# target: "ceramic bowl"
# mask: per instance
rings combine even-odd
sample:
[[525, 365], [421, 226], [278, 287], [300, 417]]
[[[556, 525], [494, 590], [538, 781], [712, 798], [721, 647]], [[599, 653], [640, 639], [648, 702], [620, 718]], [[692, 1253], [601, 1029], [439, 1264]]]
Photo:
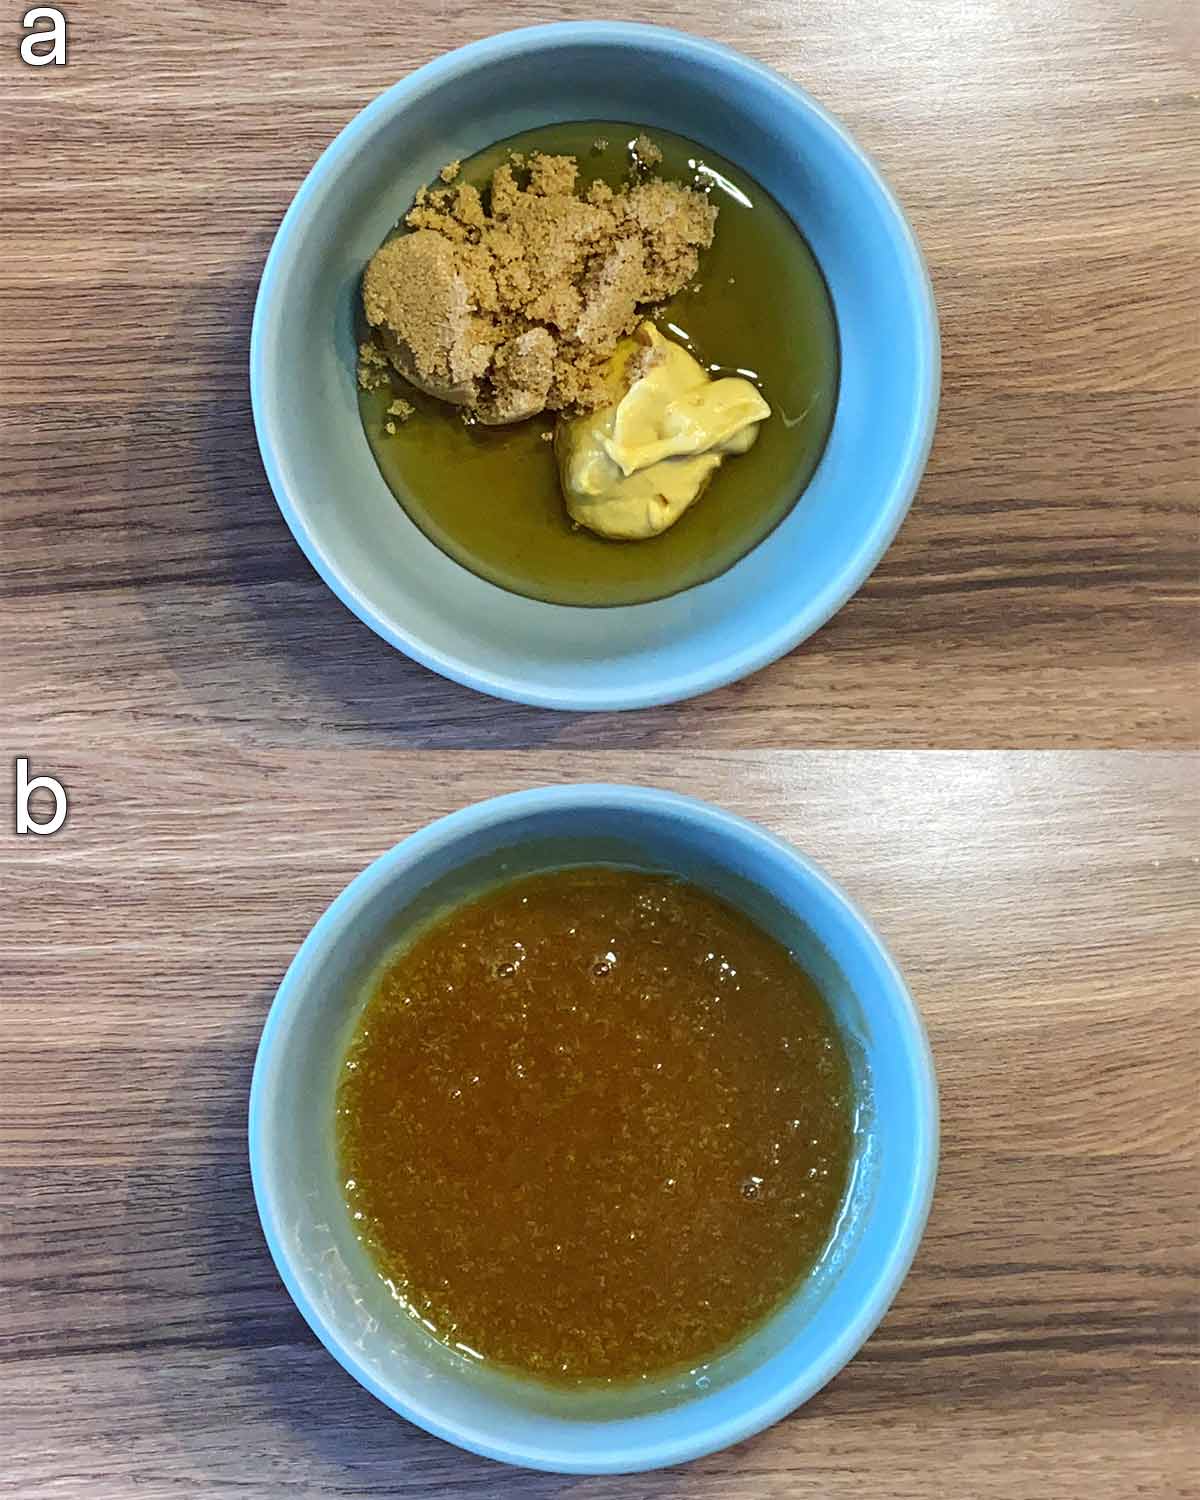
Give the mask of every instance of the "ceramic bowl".
[[[264, 465], [283, 515], [313, 565], [342, 601], [390, 643], [441, 674], [495, 696], [573, 711], [632, 708], [687, 698], [745, 676], [790, 650], [828, 619], [864, 581], [892, 540], [912, 500], [932, 439], [939, 389], [938, 333], [930, 283], [911, 229], [877, 171], [844, 129], [801, 90], [763, 66], [713, 43], [662, 28], [613, 23], [563, 23], [502, 34], [442, 57], [394, 85], [352, 120], [313, 167], [282, 222], [263, 274], [251, 338], [251, 394]], [[361, 427], [356, 398], [354, 309], [364, 265], [425, 183], [446, 163], [536, 125], [590, 119], [626, 120], [688, 137], [736, 162], [775, 197], [805, 234], [829, 284], [840, 331], [841, 381], [832, 434], [818, 470], [786, 519], [738, 564], [712, 581], [651, 603], [607, 609], [551, 605], [505, 591], [454, 562], [409, 521], [379, 473]]]
[[[740, 1441], [788, 1413], [826, 1383], [866, 1340], [897, 1291], [915, 1252], [930, 1204], [937, 1159], [937, 1103], [933, 1068], [922, 1025], [901, 976], [867, 921], [818, 867], [765, 831], [707, 804], [645, 788], [582, 785], [525, 791], [471, 806], [424, 828], [378, 859], [340, 894], [306, 938], [278, 990], [262, 1035], [250, 1092], [249, 1151], [257, 1204], [270, 1251], [295, 1304], [335, 1358], [379, 1400], [430, 1432], [480, 1454], [521, 1466], [570, 1473], [615, 1473], [678, 1464]], [[453, 1353], [398, 1310], [354, 1234], [336, 1165], [333, 1130], [336, 1075], [373, 974], [388, 952], [431, 913], [500, 878], [580, 862], [612, 862], [681, 874], [739, 905], [793, 950], [824, 991], [845, 1039], [855, 1082], [856, 1124], [850, 1181], [829, 1250], [794, 1296], [742, 1344], [675, 1385], [668, 1397], [639, 1389], [593, 1393], [553, 1390]]]

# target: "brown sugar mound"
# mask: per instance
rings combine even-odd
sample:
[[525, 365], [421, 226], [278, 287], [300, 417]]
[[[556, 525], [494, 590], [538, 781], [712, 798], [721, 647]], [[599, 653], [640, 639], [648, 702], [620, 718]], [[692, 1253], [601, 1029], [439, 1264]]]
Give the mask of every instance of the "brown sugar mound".
[[633, 332], [649, 306], [671, 297], [696, 275], [700, 252], [712, 243], [718, 210], [701, 191], [646, 175], [616, 190], [599, 181], [580, 194], [576, 158], [535, 153], [497, 168], [484, 195], [471, 185], [421, 190], [400, 234], [376, 251], [363, 276], [363, 307], [381, 347], [397, 370], [417, 388], [464, 408], [485, 424], [519, 421], [545, 410], [589, 410], [607, 399], [603, 370], [621, 338]]

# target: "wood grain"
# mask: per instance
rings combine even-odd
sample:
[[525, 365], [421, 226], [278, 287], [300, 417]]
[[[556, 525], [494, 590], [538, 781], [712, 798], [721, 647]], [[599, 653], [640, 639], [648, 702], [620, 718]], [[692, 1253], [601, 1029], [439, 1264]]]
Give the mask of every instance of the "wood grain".
[[861, 594], [807, 645], [753, 679], [687, 705], [590, 720], [486, 702], [403, 659], [347, 614], [309, 569], [282, 524], [258, 464], [245, 390], [248, 325], [257, 278], [278, 219], [319, 149], [379, 89], [447, 47], [508, 26], [598, 13], [586, 3], [358, 4], [352, 13], [311, 0], [266, 4], [68, 0], [73, 50], [67, 69], [27, 70], [6, 47], [1, 62], [0, 396], [4, 498], [0, 625], [6, 719], [31, 742], [71, 748], [118, 736], [149, 749], [207, 725], [237, 747], [782, 746], [1173, 746], [1196, 740], [1196, 428], [1199, 357], [1195, 33], [1185, 0], [913, 0], [759, 0], [733, 7], [692, 0], [656, 9], [654, 18], [726, 40], [805, 84], [850, 125], [887, 171], [919, 230], [938, 292], [945, 342], [945, 408], [927, 480], [899, 539]]
[[[318, 150], [384, 85], [448, 47], [511, 25], [608, 13], [582, 4], [358, 4], [66, 0], [74, 51], [67, 70], [24, 70], [12, 44], [0, 54], [0, 661], [1, 749], [61, 776], [72, 792], [72, 821], [52, 840], [0, 838], [0, 1414], [0, 1494], [35, 1497], [293, 1495], [516, 1500], [927, 1500], [932, 1494], [999, 1500], [1185, 1495], [1194, 1400], [1197, 758], [1163, 753], [784, 753], [796, 746], [1190, 746], [1196, 738], [1197, 284], [1194, 22], [1182, 0], [748, 1], [683, 0], [654, 18], [722, 39], [796, 77], [845, 120], [884, 167], [918, 228], [937, 287], [945, 342], [944, 412], [928, 476], [901, 536], [865, 589], [813, 641], [752, 680], [672, 709], [582, 718], [493, 703], [440, 680], [387, 648], [336, 603], [291, 543], [259, 468], [247, 404], [246, 346], [256, 279], [279, 217]], [[317, 913], [352, 874], [400, 835], [462, 802], [519, 786], [594, 777], [676, 786], [758, 818], [816, 855], [875, 915], [919, 994], [944, 1088], [945, 1156], [930, 1234], [895, 1308], [862, 1355], [809, 1407], [757, 1440], [684, 1469], [625, 1480], [572, 1480], [506, 1471], [446, 1448], [382, 1410], [317, 1347], [278, 1283], [257, 1230], [244, 1159], [244, 1099], [258, 1030], [281, 970]]]
[[[697, 753], [683, 764], [659, 753], [463, 752], [442, 754], [209, 748], [182, 755], [171, 745], [68, 758], [57, 767], [74, 795], [71, 822], [51, 840], [0, 839], [0, 943], [5, 972], [0, 1191], [2, 1494], [50, 1500], [280, 1494], [498, 1500], [912, 1500], [1117, 1500], [1187, 1494], [1196, 1397], [1195, 912], [1200, 853], [1197, 757], [1163, 753]], [[462, 1454], [392, 1417], [318, 1347], [276, 1279], [257, 1225], [247, 1175], [244, 1108], [254, 1047], [274, 986], [304, 932], [344, 882], [400, 835], [466, 801], [517, 787], [579, 778], [620, 778], [698, 793], [762, 822], [813, 854], [872, 913], [906, 973], [927, 1019], [942, 1088], [944, 1160], [928, 1235], [895, 1307], [857, 1360], [801, 1412], [751, 1442], [688, 1467], [629, 1479], [575, 1480], [508, 1470]]]

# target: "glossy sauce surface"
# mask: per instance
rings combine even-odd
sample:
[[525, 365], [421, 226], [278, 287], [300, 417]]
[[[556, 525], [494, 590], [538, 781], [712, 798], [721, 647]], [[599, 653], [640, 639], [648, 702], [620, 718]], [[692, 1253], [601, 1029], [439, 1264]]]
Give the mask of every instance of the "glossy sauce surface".
[[845, 1050], [823, 998], [786, 949], [744, 915], [706, 891], [666, 876], [609, 867], [587, 867], [537, 874], [495, 889], [435, 921], [390, 962], [366, 1005], [344, 1060], [338, 1095], [338, 1147], [349, 1212], [399, 1307], [454, 1349], [556, 1383], [629, 1382], [697, 1368], [751, 1331], [810, 1270], [828, 1243], [847, 1181], [852, 1135], [851, 1087]]
[[[790, 218], [756, 182], [725, 159], [667, 131], [651, 130], [665, 157], [657, 172], [666, 179], [707, 185], [720, 208], [714, 244], [702, 256], [698, 280], [653, 315], [664, 335], [682, 343], [715, 372], [751, 377], [774, 410], [751, 452], [725, 464], [699, 502], [669, 531], [648, 541], [610, 541], [573, 526], [564, 507], [551, 446], [542, 435], [554, 429], [551, 413], [503, 429], [465, 424], [452, 408], [415, 392], [397, 375], [389, 390], [359, 393], [364, 428], [384, 479], [415, 523], [439, 546], [469, 569], [512, 591], [560, 604], [615, 605], [661, 598], [719, 575], [765, 537], [790, 510], [817, 466], [832, 424], [838, 380], [838, 343], [832, 303], [816, 260]], [[617, 186], [629, 166], [628, 144], [640, 127], [606, 121], [547, 126], [496, 144], [463, 164], [462, 179], [483, 187], [511, 150], [576, 155], [583, 185], [599, 177]], [[402, 394], [418, 411], [392, 435], [385, 431], [387, 405]], [[610, 142], [604, 152], [593, 149], [597, 139]]]

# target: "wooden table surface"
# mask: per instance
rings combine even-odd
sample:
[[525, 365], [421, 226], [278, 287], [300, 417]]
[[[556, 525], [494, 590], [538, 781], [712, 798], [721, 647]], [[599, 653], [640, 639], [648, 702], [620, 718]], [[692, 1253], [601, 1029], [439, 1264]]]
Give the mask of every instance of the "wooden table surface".
[[[890, 177], [919, 231], [938, 292], [946, 356], [943, 414], [929, 472], [900, 537], [863, 591], [812, 642], [752, 679], [683, 706], [585, 718], [494, 703], [443, 681], [394, 652], [337, 604], [291, 542], [258, 465], [245, 386], [248, 326], [258, 274], [280, 214], [320, 148], [379, 89], [447, 47], [520, 23], [601, 14], [582, 3], [205, 3], [62, 0], [72, 30], [69, 67], [31, 71], [16, 61], [17, 7], [0, 64], [0, 804], [11, 808], [10, 759], [23, 753], [69, 786], [72, 817], [52, 839], [0, 837], [0, 1493], [50, 1500], [276, 1494], [454, 1500], [1085, 1500], [1186, 1494], [1187, 1425], [1195, 1420], [1195, 901], [1200, 862], [1196, 689], [1198, 282], [1195, 29], [1184, 0], [687, 0], [653, 17], [727, 41], [801, 81], [850, 125]], [[683, 1469], [630, 1479], [574, 1480], [504, 1470], [430, 1439], [375, 1404], [316, 1344], [280, 1286], [261, 1240], [246, 1174], [245, 1100], [256, 1037], [279, 974], [320, 909], [368, 859], [423, 822], [464, 802], [520, 786], [597, 777], [666, 785], [714, 799], [796, 840], [876, 916], [925, 1009], [943, 1085], [944, 1160], [928, 1237], [891, 1315], [855, 1362], [802, 1412], [751, 1442]]]
[[1196, 70], [1189, 0], [686, 0], [641, 14], [729, 42], [801, 82], [851, 126], [888, 175], [915, 223], [932, 271], [944, 329], [945, 403], [929, 472], [900, 538], [860, 594], [808, 644], [754, 678], [686, 705], [595, 720], [487, 703], [404, 659], [345, 611], [313, 573], [286, 531], [259, 466], [247, 401], [247, 334], [257, 279], [277, 222], [318, 151], [380, 89], [448, 47], [522, 23], [604, 14], [587, 0], [329, 6], [326, 2], [66, 0], [72, 48], [67, 68], [26, 69], [8, 44], [1, 60], [0, 404], [6, 425], [0, 628], [10, 722], [25, 732], [52, 727], [55, 745], [129, 735], [148, 748], [212, 727], [239, 745], [757, 747], [1183, 745], [1195, 740], [1196, 424], [1200, 358]]
[[[3, 1270], [0, 1493], [49, 1500], [282, 1494], [446, 1500], [1099, 1500], [1183, 1496], [1195, 1406], [1195, 921], [1199, 855], [1196, 758], [1179, 753], [711, 752], [676, 767], [655, 752], [451, 752], [442, 757], [365, 751], [353, 758], [306, 750], [174, 754], [168, 747], [63, 763], [77, 803], [66, 833], [25, 848], [0, 841], [0, 946], [10, 967], [0, 1085], [4, 1105], [0, 1264]], [[570, 1479], [512, 1470], [461, 1453], [389, 1414], [322, 1351], [276, 1279], [254, 1214], [245, 1151], [246, 1096], [256, 1039], [277, 980], [305, 931], [342, 884], [400, 835], [467, 800], [529, 784], [617, 775], [710, 797], [798, 842], [874, 914], [926, 1017], [942, 1088], [943, 1160], [929, 1231], [897, 1303], [861, 1354], [806, 1408], [756, 1439], [682, 1469], [620, 1479]]]

